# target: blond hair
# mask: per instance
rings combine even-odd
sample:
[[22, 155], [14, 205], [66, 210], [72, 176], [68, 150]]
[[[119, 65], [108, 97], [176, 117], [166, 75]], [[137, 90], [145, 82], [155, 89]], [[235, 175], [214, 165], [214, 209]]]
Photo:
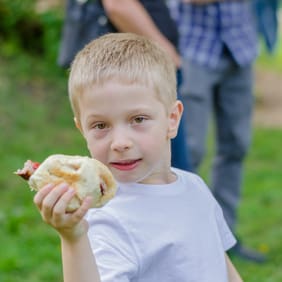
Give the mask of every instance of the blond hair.
[[176, 99], [176, 71], [172, 59], [159, 47], [148, 39], [138, 35], [129, 33], [111, 33], [94, 40], [83, 48], [76, 56], [71, 66], [69, 81], [69, 95], [71, 104], [74, 114], [77, 118], [80, 116], [80, 110], [78, 106], [79, 99], [86, 87], [100, 86], [109, 81], [113, 81], [128, 84], [137, 84], [146, 86], [154, 90], [159, 100], [168, 108]]

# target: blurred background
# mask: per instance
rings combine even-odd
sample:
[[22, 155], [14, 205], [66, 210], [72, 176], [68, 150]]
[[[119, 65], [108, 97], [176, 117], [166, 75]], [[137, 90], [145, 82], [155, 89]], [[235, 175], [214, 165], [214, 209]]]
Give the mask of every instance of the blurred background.
[[[82, 138], [74, 126], [67, 95], [67, 81], [68, 71], [60, 68], [56, 63], [64, 15], [64, 1], [52, 0], [45, 1], [27, 0], [16, 0], [12, 1], [0, 0], [0, 150], [0, 240], [1, 244], [0, 261], [0, 282], [32, 281], [62, 281], [59, 237], [53, 230], [43, 223], [32, 201], [34, 193], [29, 190], [27, 184], [21, 179], [13, 174], [28, 159], [42, 162], [48, 155], [57, 153], [86, 155], [88, 153]], [[235, 264], [245, 281], [254, 282], [282, 282], [282, 215], [281, 211], [282, 199], [282, 152], [281, 148], [282, 132], [282, 11], [280, 7], [278, 36], [276, 46], [270, 53], [262, 36], [260, 42], [260, 54], [256, 63], [256, 73], [254, 128], [253, 142], [245, 166], [246, 171], [242, 202], [240, 206], [238, 232], [247, 239], [247, 244], [268, 255], [269, 261], [262, 266], [234, 259]], [[207, 171], [210, 163], [209, 158], [202, 167], [200, 173], [204, 178], [208, 178]], [[209, 147], [213, 146], [211, 141]]]

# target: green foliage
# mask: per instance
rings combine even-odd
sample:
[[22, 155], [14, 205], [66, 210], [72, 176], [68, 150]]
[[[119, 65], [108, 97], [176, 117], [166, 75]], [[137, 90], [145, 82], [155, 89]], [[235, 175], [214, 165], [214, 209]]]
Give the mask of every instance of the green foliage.
[[12, 28], [17, 22], [20, 18], [34, 16], [34, 0], [24, 0], [26, 1], [18, 0], [11, 1], [5, 0], [1, 0], [0, 5], [0, 9], [1, 21], [0, 26], [2, 27], [1, 30]]
[[12, 1], [2, 0], [0, 3], [0, 45], [1, 53], [11, 56], [17, 55], [24, 51], [47, 60], [56, 61], [63, 19], [63, 9], [49, 10], [43, 13], [37, 13], [35, 10], [35, 0], [30, 0], [20, 1], [22, 0]]
[[58, 10], [59, 11], [49, 11], [44, 13], [40, 15], [41, 22], [43, 26], [44, 32], [43, 44], [44, 48], [44, 59], [45, 59], [52, 62], [56, 61], [57, 56], [58, 52], [63, 22], [62, 11]]

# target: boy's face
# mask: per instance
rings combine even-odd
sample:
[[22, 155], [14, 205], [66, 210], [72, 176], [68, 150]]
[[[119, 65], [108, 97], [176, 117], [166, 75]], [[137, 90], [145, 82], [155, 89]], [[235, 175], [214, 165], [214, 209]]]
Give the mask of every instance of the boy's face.
[[138, 85], [130, 85], [113, 82], [109, 82], [101, 86], [96, 86], [85, 90], [79, 101], [79, 106], [81, 114], [77, 122], [79, 127], [87, 142], [87, 145], [92, 157], [99, 160], [108, 166], [117, 180], [121, 182], [166, 183], [170, 169], [170, 139], [175, 137], [182, 111], [182, 105], [178, 100], [170, 109], [166, 109], [163, 103], [158, 100], [152, 89]]

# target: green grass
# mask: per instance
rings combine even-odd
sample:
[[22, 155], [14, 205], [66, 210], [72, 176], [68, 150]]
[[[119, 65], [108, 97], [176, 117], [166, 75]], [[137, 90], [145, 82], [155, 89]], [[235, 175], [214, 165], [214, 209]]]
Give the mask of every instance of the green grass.
[[[262, 69], [269, 69], [282, 73], [282, 37], [280, 34], [280, 36], [278, 39], [277, 45], [273, 53], [271, 54], [267, 53], [264, 44], [261, 44], [260, 53], [260, 54], [257, 61], [257, 67], [261, 68]], [[282, 35], [282, 30], [281, 33]]]
[[[45, 63], [39, 58], [31, 58], [22, 54], [14, 58], [8, 58], [0, 55], [0, 161], [0, 179], [1, 195], [0, 218], [0, 240], [1, 244], [0, 261], [0, 282], [13, 282], [24, 281], [33, 282], [44, 281], [48, 282], [62, 281], [61, 271], [60, 244], [57, 234], [48, 226], [43, 223], [32, 201], [33, 195], [24, 181], [13, 174], [16, 169], [21, 167], [26, 159], [41, 161], [50, 154], [58, 153], [75, 154], [88, 154], [83, 139], [74, 127], [66, 90], [67, 74], [50, 63]], [[282, 152], [280, 148], [282, 137], [282, 130], [273, 128], [255, 128], [253, 144], [246, 163], [245, 186], [239, 213], [240, 219], [238, 229], [240, 235], [248, 245], [268, 253], [270, 261], [263, 265], [257, 265], [237, 260], [233, 262], [247, 282], [277, 282], [282, 281], [282, 270], [281, 266], [282, 256], [282, 214], [280, 209], [282, 201], [282, 176], [281, 172], [282, 162]]]
[[282, 198], [281, 188], [282, 180], [281, 170], [282, 164], [282, 152], [279, 148], [280, 141], [282, 137], [282, 130], [274, 129], [255, 129], [254, 140], [248, 159], [246, 163], [245, 176], [245, 184], [243, 192], [243, 198], [239, 212], [239, 234], [243, 237], [247, 244], [263, 252], [267, 252], [269, 257], [269, 262], [259, 267], [255, 265], [248, 264], [236, 261], [237, 265], [246, 281], [264, 281], [268, 282], [277, 281], [282, 281], [282, 269], [278, 267], [281, 263], [282, 256], [281, 253], [282, 246], [281, 242], [282, 230], [281, 224], [282, 220], [281, 208]]
[[1, 196], [0, 219], [0, 240], [1, 244], [0, 265], [0, 282], [35, 281], [60, 281], [61, 272], [60, 261], [60, 248], [57, 234], [47, 226], [43, 224], [32, 202], [33, 194], [24, 181], [13, 174], [14, 171], [21, 167], [26, 159], [31, 159], [41, 161], [50, 154], [58, 153], [75, 154], [87, 154], [84, 142], [74, 125], [71, 110], [68, 102], [66, 84], [66, 73], [54, 67], [50, 70], [50, 66], [44, 64], [41, 60], [23, 56], [19, 56], [13, 59], [0, 57], [0, 111], [1, 115], [0, 124], [1, 133], [0, 138], [0, 178]]

